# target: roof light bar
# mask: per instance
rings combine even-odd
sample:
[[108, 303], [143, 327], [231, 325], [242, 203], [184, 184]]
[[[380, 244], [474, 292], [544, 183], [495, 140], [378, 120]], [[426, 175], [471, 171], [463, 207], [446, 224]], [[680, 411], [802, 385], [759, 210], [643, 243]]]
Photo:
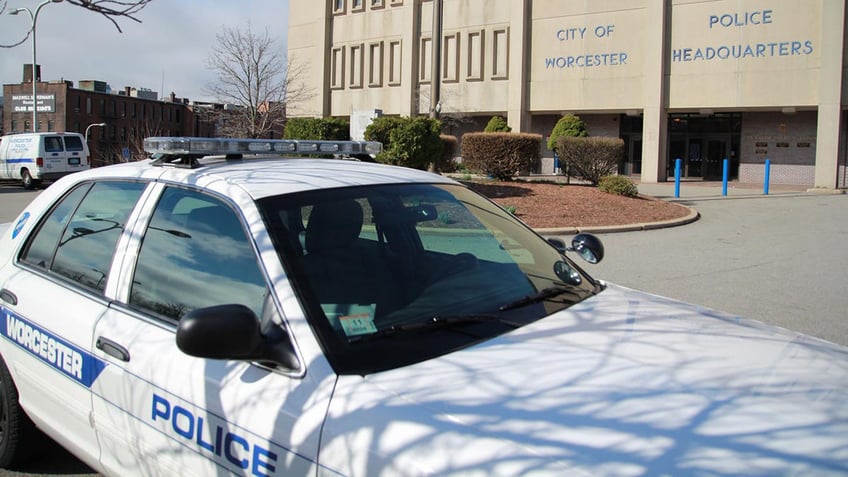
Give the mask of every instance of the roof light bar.
[[319, 152], [324, 153], [377, 154], [382, 151], [382, 144], [378, 142], [358, 141], [322, 141], [288, 140], [244, 139], [181, 137], [150, 137], [144, 139], [144, 150], [151, 154], [182, 155], [198, 155], [202, 156], [239, 154], [246, 155], [252, 155], [279, 153], [312, 153]]

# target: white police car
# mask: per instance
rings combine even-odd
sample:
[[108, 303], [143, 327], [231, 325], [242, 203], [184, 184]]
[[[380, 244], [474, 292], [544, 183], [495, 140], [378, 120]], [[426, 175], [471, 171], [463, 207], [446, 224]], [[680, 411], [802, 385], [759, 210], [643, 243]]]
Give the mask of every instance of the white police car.
[[145, 143], [156, 159], [95, 169], [65, 177], [43, 192], [2, 236], [0, 266], [0, 381], [0, 464], [7, 466], [39, 450], [28, 443], [35, 425], [100, 472], [112, 475], [557, 475], [845, 475], [848, 471], [848, 350], [817, 339], [597, 281], [564, 255], [573, 252], [595, 262], [604, 251], [593, 236], [577, 236], [572, 246], [556, 248], [493, 203], [445, 177], [403, 168], [334, 159], [246, 158], [246, 153], [369, 153], [375, 144], [172, 138], [150, 138]]

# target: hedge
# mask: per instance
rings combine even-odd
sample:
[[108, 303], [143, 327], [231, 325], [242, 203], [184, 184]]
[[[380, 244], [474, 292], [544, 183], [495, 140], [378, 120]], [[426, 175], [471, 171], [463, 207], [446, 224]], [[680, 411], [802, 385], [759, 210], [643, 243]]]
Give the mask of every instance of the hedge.
[[478, 171], [500, 180], [508, 180], [517, 175], [526, 175], [540, 167], [542, 136], [538, 134], [514, 133], [467, 133], [462, 136], [461, 151], [463, 163], [468, 169]]

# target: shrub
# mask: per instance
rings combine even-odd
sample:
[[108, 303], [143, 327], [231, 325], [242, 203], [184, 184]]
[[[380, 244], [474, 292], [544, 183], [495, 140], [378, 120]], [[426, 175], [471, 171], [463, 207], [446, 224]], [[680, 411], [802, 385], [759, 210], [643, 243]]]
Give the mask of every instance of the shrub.
[[345, 120], [336, 118], [291, 118], [287, 120], [283, 135], [284, 139], [333, 140], [349, 140], [350, 136], [349, 129], [350, 131], [349, 122]]
[[511, 132], [511, 128], [503, 117], [499, 116], [493, 116], [489, 121], [485, 128], [484, 127], [484, 132], [488, 133], [499, 132]]
[[421, 169], [427, 169], [429, 165], [442, 156], [444, 146], [440, 135], [441, 123], [437, 120], [421, 116], [413, 118], [405, 117], [384, 117], [375, 119], [366, 129], [365, 138], [370, 141], [378, 141], [383, 143], [383, 152], [377, 155], [377, 160], [383, 163]]
[[557, 142], [557, 150], [562, 160], [566, 162], [574, 175], [588, 181], [593, 185], [597, 185], [602, 177], [613, 174], [616, 170], [620, 161], [624, 156], [624, 144], [623, 139], [607, 137], [561, 137]]
[[577, 116], [572, 114], [566, 114], [559, 119], [552, 131], [547, 144], [548, 149], [555, 151], [561, 156], [563, 155], [557, 148], [559, 139], [563, 137], [586, 137], [588, 135], [584, 121]]
[[382, 116], [374, 119], [366, 128], [364, 135], [365, 139], [369, 141], [376, 141], [382, 143], [384, 146], [384, 150], [389, 143], [391, 131], [399, 126], [404, 120], [402, 117], [394, 116]]
[[540, 160], [541, 135], [536, 134], [512, 133], [467, 133], [462, 136], [461, 151], [464, 165], [469, 169], [481, 172], [499, 180], [509, 180], [516, 175], [527, 174], [538, 167]]
[[609, 175], [601, 178], [599, 182], [598, 187], [602, 192], [629, 197], [638, 197], [638, 187], [627, 177], [619, 175]]
[[443, 147], [443, 151], [438, 166], [438, 171], [443, 172], [456, 172], [458, 168], [457, 164], [454, 160], [458, 147], [458, 140], [455, 136], [442, 134], [440, 137]]

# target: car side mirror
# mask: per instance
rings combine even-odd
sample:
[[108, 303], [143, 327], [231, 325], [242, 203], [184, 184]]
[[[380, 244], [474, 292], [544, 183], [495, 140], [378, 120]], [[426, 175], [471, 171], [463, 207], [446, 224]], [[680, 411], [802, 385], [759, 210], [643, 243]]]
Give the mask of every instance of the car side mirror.
[[240, 360], [266, 362], [292, 369], [298, 369], [298, 362], [293, 347], [285, 334], [277, 339], [271, 341], [262, 335], [259, 320], [253, 311], [242, 304], [227, 304], [196, 309], [184, 314], [177, 327], [176, 342], [179, 349], [187, 355], [209, 359]]
[[589, 263], [596, 264], [602, 260], [604, 256], [604, 248], [602, 243], [599, 238], [591, 234], [586, 233], [576, 234], [572, 241], [572, 246], [567, 250], [576, 252], [579, 256]]
[[569, 252], [576, 252], [581, 258], [590, 263], [595, 264], [599, 263], [604, 258], [604, 248], [602, 243], [599, 238], [591, 234], [585, 233], [576, 234], [572, 241], [571, 247], [566, 246], [565, 242], [558, 238], [548, 238], [547, 241], [562, 254]]

